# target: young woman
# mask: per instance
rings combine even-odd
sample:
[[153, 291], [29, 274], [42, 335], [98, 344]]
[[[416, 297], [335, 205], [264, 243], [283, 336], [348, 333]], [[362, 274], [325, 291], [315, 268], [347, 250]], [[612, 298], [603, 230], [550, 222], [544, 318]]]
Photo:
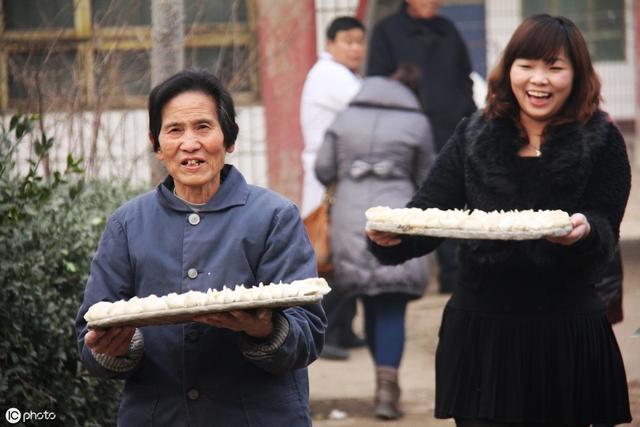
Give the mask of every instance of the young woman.
[[[436, 418], [454, 417], [458, 426], [540, 425], [575, 426], [597, 423], [621, 423], [631, 421], [623, 361], [604, 308], [593, 286], [614, 253], [630, 188], [630, 169], [623, 138], [608, 116], [599, 109], [600, 85], [583, 38], [576, 26], [568, 18], [539, 15], [528, 18], [517, 28], [490, 77], [487, 107], [462, 122], [441, 152], [429, 176], [408, 206], [491, 210], [560, 209], [570, 213], [574, 230], [562, 237], [523, 241], [463, 240], [460, 247], [461, 275], [459, 284], [444, 310], [436, 361]], [[394, 264], [432, 251], [443, 239], [405, 236], [369, 231], [371, 251], [384, 263]]]

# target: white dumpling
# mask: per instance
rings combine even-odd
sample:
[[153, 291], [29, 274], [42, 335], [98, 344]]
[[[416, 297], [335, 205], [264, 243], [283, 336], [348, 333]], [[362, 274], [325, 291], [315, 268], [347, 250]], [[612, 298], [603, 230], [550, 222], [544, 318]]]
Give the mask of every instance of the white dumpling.
[[148, 296], [141, 299], [142, 307], [144, 312], [149, 312], [166, 310], [168, 307], [164, 297], [159, 297], [153, 294]]
[[225, 286], [223, 286], [220, 297], [220, 301], [223, 303], [230, 303], [235, 301], [235, 296], [233, 291]]
[[109, 311], [109, 316], [116, 316], [121, 315], [126, 313], [126, 311], [127, 301], [123, 300], [120, 300], [115, 302], [110, 306]]
[[105, 301], [101, 301], [92, 305], [84, 316], [85, 321], [89, 321], [98, 320], [109, 316], [109, 311], [112, 304], [113, 303]]
[[138, 314], [142, 312], [143, 310], [141, 299], [135, 296], [134, 296], [126, 302], [125, 308], [124, 311], [126, 314]]
[[209, 289], [206, 294], [207, 296], [205, 304], [207, 305], [211, 305], [220, 303], [220, 292], [214, 289]]
[[166, 304], [167, 304], [169, 308], [175, 309], [180, 308], [184, 308], [185, 306], [185, 295], [183, 294], [171, 293], [166, 296]]
[[294, 297], [298, 296], [299, 291], [299, 287], [289, 284], [287, 285], [282, 285], [283, 290], [282, 291], [282, 296], [286, 298], [290, 297]]
[[188, 308], [200, 306], [205, 304], [208, 296], [204, 293], [197, 291], [191, 290], [184, 294], [184, 307]]

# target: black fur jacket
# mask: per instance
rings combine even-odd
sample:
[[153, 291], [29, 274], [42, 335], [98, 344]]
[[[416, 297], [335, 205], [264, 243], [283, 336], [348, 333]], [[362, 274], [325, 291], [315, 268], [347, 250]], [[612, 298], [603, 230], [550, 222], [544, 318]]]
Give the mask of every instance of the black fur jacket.
[[[473, 288], [481, 286], [484, 279], [510, 280], [524, 277], [576, 287], [591, 285], [599, 278], [613, 254], [619, 235], [619, 229], [630, 191], [631, 174], [625, 144], [621, 134], [605, 113], [597, 112], [586, 124], [570, 123], [559, 125], [547, 130], [541, 156], [537, 158], [518, 157], [518, 150], [526, 143], [519, 130], [510, 120], [487, 121], [480, 111], [459, 124], [454, 134], [440, 153], [427, 179], [409, 203], [408, 207], [451, 209], [456, 208], [481, 209], [485, 211], [521, 209], [562, 209], [572, 214], [579, 212], [586, 216], [591, 226], [590, 235], [568, 247], [552, 243], [544, 239], [521, 241], [461, 240], [459, 252], [462, 284]], [[383, 263], [396, 264], [432, 251], [442, 239], [404, 236], [400, 246], [385, 248], [370, 242], [369, 248]]]

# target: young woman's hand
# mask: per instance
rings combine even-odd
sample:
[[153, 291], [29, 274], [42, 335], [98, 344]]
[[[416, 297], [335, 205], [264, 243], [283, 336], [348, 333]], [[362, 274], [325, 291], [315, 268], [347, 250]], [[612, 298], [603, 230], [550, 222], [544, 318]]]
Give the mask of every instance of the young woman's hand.
[[552, 237], [550, 236], [545, 238], [551, 242], [567, 246], [569, 246], [573, 244], [579, 240], [584, 238], [588, 236], [590, 232], [590, 225], [587, 219], [583, 214], [579, 213], [574, 213], [570, 219], [573, 226], [572, 231], [567, 234], [563, 236]]
[[365, 230], [368, 237], [374, 242], [378, 245], [386, 247], [394, 246], [400, 244], [402, 240], [399, 234], [390, 232], [386, 232], [374, 230]]

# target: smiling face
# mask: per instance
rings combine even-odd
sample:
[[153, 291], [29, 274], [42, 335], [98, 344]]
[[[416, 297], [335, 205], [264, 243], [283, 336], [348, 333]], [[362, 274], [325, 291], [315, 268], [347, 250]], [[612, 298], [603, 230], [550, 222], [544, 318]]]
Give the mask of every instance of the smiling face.
[[513, 63], [510, 70], [511, 89], [519, 105], [521, 122], [525, 128], [533, 127], [542, 128], [556, 115], [560, 112], [571, 93], [574, 75], [573, 65], [562, 50], [550, 63], [540, 59], [531, 59], [517, 58]]
[[354, 72], [358, 71], [364, 59], [365, 51], [365, 35], [363, 30], [359, 28], [351, 28], [353, 29], [338, 31], [334, 40], [327, 40], [326, 50], [330, 53], [334, 60], [345, 66]]
[[167, 102], [162, 111], [162, 124], [159, 135], [159, 149], [156, 153], [157, 158], [163, 162], [168, 172], [173, 177], [177, 195], [191, 203], [205, 203], [213, 196], [220, 186], [220, 173], [224, 165], [225, 155], [233, 151], [234, 145], [224, 148], [224, 136], [218, 118], [215, 100], [202, 92], [191, 91], [181, 93]]

